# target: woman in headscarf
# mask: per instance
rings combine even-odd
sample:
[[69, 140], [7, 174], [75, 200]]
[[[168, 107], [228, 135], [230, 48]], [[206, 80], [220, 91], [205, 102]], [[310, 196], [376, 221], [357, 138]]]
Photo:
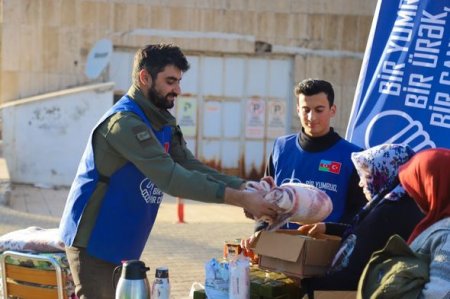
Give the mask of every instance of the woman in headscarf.
[[430, 257], [429, 275], [430, 279], [425, 285], [419, 298], [450, 298], [450, 185], [450, 150], [446, 149], [428, 149], [420, 152], [407, 163], [400, 168], [399, 175], [399, 180], [409, 195], [412, 197], [419, 207], [426, 215], [423, 220], [419, 222], [412, 232], [408, 239], [408, 243], [413, 250], [418, 253], [424, 254]]
[[304, 225], [298, 229], [304, 233], [312, 236], [323, 233], [341, 236], [342, 240], [341, 246], [334, 259], [331, 267], [326, 276], [302, 279], [301, 283], [303, 289], [307, 290], [311, 298], [314, 290], [356, 290], [359, 278], [372, 253], [384, 246], [391, 235], [396, 234], [407, 238], [417, 224], [424, 216], [415, 203], [398, 183], [398, 171], [400, 166], [405, 163], [415, 154], [409, 146], [397, 144], [383, 144], [363, 151], [352, 154], [352, 160], [360, 177], [360, 184], [363, 189], [368, 201], [367, 205], [356, 215], [351, 225], [335, 223], [319, 223], [311, 225]]

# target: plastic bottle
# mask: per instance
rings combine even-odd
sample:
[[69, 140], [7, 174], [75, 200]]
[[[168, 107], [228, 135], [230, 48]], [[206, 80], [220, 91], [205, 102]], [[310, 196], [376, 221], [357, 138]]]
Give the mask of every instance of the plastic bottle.
[[243, 254], [239, 254], [231, 259], [229, 265], [229, 299], [250, 299], [250, 286], [249, 267], [250, 265], [249, 258], [244, 256]]
[[152, 287], [151, 298], [154, 299], [170, 299], [170, 288], [169, 275], [168, 268], [166, 267], [157, 267], [155, 273], [155, 278], [153, 282]]

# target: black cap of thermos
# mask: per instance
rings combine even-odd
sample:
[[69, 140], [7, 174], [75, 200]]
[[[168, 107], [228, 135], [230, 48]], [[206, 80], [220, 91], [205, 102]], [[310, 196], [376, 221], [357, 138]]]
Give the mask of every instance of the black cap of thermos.
[[122, 278], [131, 280], [144, 279], [146, 278], [146, 272], [151, 269], [150, 268], [145, 266], [145, 263], [141, 261], [137, 260], [129, 260], [122, 263], [122, 272], [121, 276]]

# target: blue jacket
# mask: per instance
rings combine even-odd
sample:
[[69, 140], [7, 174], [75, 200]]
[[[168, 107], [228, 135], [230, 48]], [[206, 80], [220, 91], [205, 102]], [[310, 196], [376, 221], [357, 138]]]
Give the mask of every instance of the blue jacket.
[[344, 213], [346, 205], [348, 186], [353, 170], [353, 164], [350, 158], [352, 152], [360, 151], [360, 148], [342, 139], [328, 149], [318, 152], [312, 152], [304, 151], [300, 146], [298, 140], [298, 134], [294, 134], [280, 137], [276, 140], [272, 153], [272, 157], [275, 173], [274, 178], [277, 185], [288, 182], [299, 182], [309, 184], [319, 188], [327, 193], [331, 199], [333, 204], [333, 211], [324, 221], [338, 222]]
[[163, 193], [130, 162], [119, 169], [109, 178], [103, 178], [95, 167], [92, 142], [93, 133], [98, 126], [111, 115], [121, 111], [130, 111], [139, 116], [155, 134], [161, 144], [168, 151], [171, 138], [171, 127], [164, 127], [159, 131], [155, 131], [139, 106], [128, 96], [124, 96], [104, 114], [93, 130], [79, 166], [76, 176], [69, 193], [65, 209], [60, 224], [60, 235], [66, 246], [72, 246], [76, 235], [83, 212], [97, 184], [102, 183], [108, 183], [107, 190], [102, 200], [101, 206], [93, 229], [90, 236], [87, 248], [88, 253], [100, 259], [117, 264], [124, 260], [139, 259], [151, 231], [162, 199]]

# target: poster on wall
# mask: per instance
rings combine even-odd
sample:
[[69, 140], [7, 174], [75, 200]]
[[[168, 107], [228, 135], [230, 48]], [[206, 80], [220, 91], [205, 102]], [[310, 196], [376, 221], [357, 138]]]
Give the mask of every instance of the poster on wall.
[[183, 131], [183, 135], [187, 137], [196, 137], [197, 119], [197, 102], [196, 98], [188, 97], [178, 97], [176, 101], [177, 109], [176, 108], [177, 114], [177, 120], [179, 124]]
[[250, 98], [252, 99], [247, 99], [246, 104], [246, 111], [245, 136], [248, 138], [264, 138], [265, 120], [265, 101], [260, 98]]
[[267, 136], [269, 138], [276, 138], [286, 134], [286, 105], [285, 101], [279, 100], [269, 100], [267, 106], [268, 113]]
[[450, 148], [450, 86], [450, 1], [418, 0], [379, 0], [376, 9], [357, 88], [346, 136], [348, 140], [362, 147], [367, 148], [383, 143], [407, 143], [417, 151], [427, 148], [441, 147]]

